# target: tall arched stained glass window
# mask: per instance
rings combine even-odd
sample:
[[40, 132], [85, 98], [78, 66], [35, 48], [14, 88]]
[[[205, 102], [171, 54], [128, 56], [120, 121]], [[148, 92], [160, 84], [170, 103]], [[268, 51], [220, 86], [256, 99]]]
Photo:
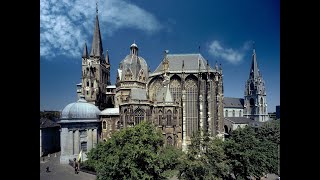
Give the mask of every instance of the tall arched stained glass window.
[[185, 80], [186, 99], [186, 126], [187, 124], [186, 132], [187, 136], [191, 137], [194, 131], [198, 130], [198, 107], [197, 105], [198, 93], [197, 80], [196, 82], [195, 78], [189, 78]]
[[134, 122], [136, 126], [138, 124], [144, 120], [144, 110], [139, 108], [135, 110], [134, 113]]
[[172, 126], [172, 112], [173, 111], [169, 110], [167, 112], [167, 126]]
[[179, 79], [175, 77], [170, 81], [170, 92], [171, 92], [173, 96], [173, 100], [176, 102], [180, 102], [181, 98], [181, 84]]

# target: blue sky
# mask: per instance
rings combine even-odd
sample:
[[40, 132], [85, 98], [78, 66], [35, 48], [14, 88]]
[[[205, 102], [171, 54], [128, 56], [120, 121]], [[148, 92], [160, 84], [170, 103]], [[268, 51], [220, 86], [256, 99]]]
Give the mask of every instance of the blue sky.
[[[120, 62], [129, 52], [130, 45], [135, 41], [139, 48], [139, 55], [146, 60], [153, 72], [161, 61], [164, 50], [169, 50], [169, 53], [198, 53], [199, 49], [204, 58], [208, 60], [211, 66], [217, 61], [222, 64], [224, 79], [224, 97], [242, 97], [243, 99], [245, 83], [249, 76], [252, 51], [252, 41], [255, 42], [258, 64], [266, 84], [268, 111], [274, 113], [276, 104], [280, 106], [280, 2], [276, 0], [230, 0], [226, 1], [220, 0], [161, 0], [156, 1], [144, 0], [100, 0], [98, 3], [100, 27], [104, 51], [108, 49], [111, 66], [111, 82], [115, 84], [116, 71]], [[93, 33], [96, 10], [96, 0], [40, 0], [40, 110], [62, 110], [67, 104], [77, 100], [76, 91], [76, 84], [81, 82], [81, 57], [85, 40], [90, 51]]]

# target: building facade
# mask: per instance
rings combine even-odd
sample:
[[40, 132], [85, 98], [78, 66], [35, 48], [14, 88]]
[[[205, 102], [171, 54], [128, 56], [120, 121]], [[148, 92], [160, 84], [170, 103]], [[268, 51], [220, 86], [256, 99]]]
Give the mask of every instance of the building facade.
[[255, 49], [253, 49], [252, 60], [251, 68], [250, 69], [249, 78], [246, 83], [245, 87], [244, 106], [244, 116], [260, 122], [264, 122], [269, 120], [268, 116], [267, 105], [266, 92], [265, 83], [259, 70], [257, 61]]
[[60, 151], [60, 125], [53, 121], [49, 119], [45, 118], [41, 118], [40, 121], [40, 157], [48, 155], [48, 154]]
[[77, 85], [77, 90], [78, 96], [83, 95], [86, 101], [95, 105], [101, 110], [100, 118], [102, 130], [101, 133], [101, 140], [107, 140], [111, 135], [115, 131], [138, 124], [142, 121], [149, 121], [154, 123], [162, 132], [167, 144], [181, 148], [186, 150], [192, 136], [195, 132], [200, 130], [205, 131], [214, 136], [219, 136], [223, 137], [224, 127], [223, 114], [223, 89], [222, 68], [217, 65], [214, 68], [209, 65], [207, 60], [200, 54], [169, 54], [165, 51], [163, 59], [155, 71], [151, 73], [146, 60], [139, 55], [139, 49], [136, 43], [131, 44], [129, 54], [120, 62], [117, 74], [116, 84], [111, 86], [110, 79], [110, 67], [108, 51], [104, 57], [98, 17], [97, 14], [90, 54], [88, 54], [86, 42], [85, 42], [82, 58], [82, 82]]
[[77, 102], [68, 104], [61, 112], [61, 118], [59, 122], [61, 126], [61, 147], [60, 164], [68, 164], [69, 160], [73, 160], [73, 158], [77, 158], [81, 150], [83, 152], [82, 160], [86, 160], [86, 153], [96, 146], [100, 137], [101, 131], [100, 110], [94, 105], [86, 101], [82, 95]]

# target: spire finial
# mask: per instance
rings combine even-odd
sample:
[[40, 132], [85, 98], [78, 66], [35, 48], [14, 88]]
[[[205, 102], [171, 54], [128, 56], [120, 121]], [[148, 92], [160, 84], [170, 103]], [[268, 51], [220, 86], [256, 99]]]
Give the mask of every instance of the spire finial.
[[96, 0], [96, 13], [98, 16], [98, 0]]
[[255, 41], [253, 41], [253, 53], [255, 53]]

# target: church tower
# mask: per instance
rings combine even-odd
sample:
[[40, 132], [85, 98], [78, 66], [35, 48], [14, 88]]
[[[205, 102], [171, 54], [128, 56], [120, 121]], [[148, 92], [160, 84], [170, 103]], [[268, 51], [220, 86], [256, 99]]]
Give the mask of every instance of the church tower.
[[262, 78], [262, 76], [258, 68], [257, 60], [256, 55], [255, 48], [253, 48], [252, 61], [251, 67], [250, 70], [249, 78], [246, 83], [245, 88], [244, 110], [244, 117], [247, 117], [260, 122], [268, 121], [268, 116], [267, 105], [266, 96], [265, 83]]
[[84, 45], [84, 48], [82, 58], [82, 93], [85, 97], [86, 101], [95, 105], [101, 110], [107, 107], [106, 86], [111, 84], [110, 81], [110, 67], [108, 51], [106, 51], [106, 56], [104, 56], [102, 43], [98, 15], [98, 8], [96, 11], [96, 18], [94, 32], [93, 37], [90, 54], [88, 54], [86, 42]]

